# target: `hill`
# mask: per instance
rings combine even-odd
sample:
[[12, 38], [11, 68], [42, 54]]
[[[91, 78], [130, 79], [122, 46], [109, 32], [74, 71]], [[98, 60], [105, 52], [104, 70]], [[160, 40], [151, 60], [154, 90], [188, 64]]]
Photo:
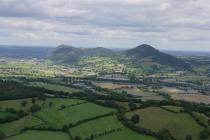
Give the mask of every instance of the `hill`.
[[145, 66], [149, 68], [152, 67], [156, 67], [160, 68], [163, 66], [167, 66], [174, 68], [179, 68], [177, 69], [184, 68], [184, 69], [188, 68], [188, 66], [184, 61], [173, 56], [159, 51], [151, 46], [146, 44], [144, 44], [134, 48], [126, 50], [121, 52], [117, 52], [104, 48], [100, 47], [96, 48], [78, 48], [71, 46], [61, 45], [54, 50], [50, 57], [50, 59], [56, 62], [66, 63], [71, 64], [75, 64], [83, 57], [90, 56], [95, 57], [93, 56], [106, 57], [110, 57], [114, 59], [121, 57], [121, 63], [125, 64], [129, 64], [130, 66], [141, 67], [145, 67]]
[[56, 48], [53, 52], [50, 57], [51, 60], [58, 62], [66, 63], [70, 63], [70, 64], [78, 62], [82, 57], [89, 56], [109, 56], [114, 55], [114, 51], [101, 47], [93, 48], [77, 48], [72, 46], [60, 45], [60, 46]]
[[126, 56], [130, 57], [133, 62], [135, 62], [135, 63], [146, 59], [158, 64], [170, 66], [176, 68], [187, 68], [188, 66], [184, 61], [173, 56], [159, 51], [151, 46], [146, 44], [141, 44], [143, 45], [138, 46], [135, 48], [127, 50], [123, 52]]

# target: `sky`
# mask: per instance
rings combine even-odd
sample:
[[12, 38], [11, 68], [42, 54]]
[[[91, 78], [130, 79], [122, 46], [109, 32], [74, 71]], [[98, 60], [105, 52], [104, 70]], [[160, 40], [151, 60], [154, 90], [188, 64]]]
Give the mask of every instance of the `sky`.
[[0, 44], [9, 45], [42, 46], [56, 46], [62, 44], [84, 47], [93, 47], [122, 48], [132, 48], [141, 44], [150, 44], [158, 49], [173, 50], [183, 50], [206, 51], [210, 51], [210, 0], [0, 0]]

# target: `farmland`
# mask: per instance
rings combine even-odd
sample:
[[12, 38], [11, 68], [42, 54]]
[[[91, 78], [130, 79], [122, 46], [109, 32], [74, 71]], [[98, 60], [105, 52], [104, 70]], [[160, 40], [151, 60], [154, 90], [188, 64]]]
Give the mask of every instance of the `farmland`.
[[105, 140], [109, 139], [118, 140], [127, 139], [138, 140], [142, 140], [140, 139], [145, 140], [157, 140], [156, 138], [152, 137], [139, 134], [132, 131], [128, 129], [124, 128], [123, 130], [116, 133], [113, 133], [109, 135], [102, 137], [96, 139], [99, 140]]
[[[47, 126], [55, 128], [62, 128], [63, 125], [69, 123], [75, 124], [76, 123], [85, 119], [88, 119], [97, 116], [104, 115], [110, 113], [115, 111], [112, 109], [102, 107], [91, 103], [77, 104], [73, 106], [70, 105], [68, 101], [68, 106], [66, 103], [66, 106], [66, 107], [60, 110], [59, 110], [62, 105], [64, 105], [65, 106], [65, 104], [62, 103], [64, 102], [56, 102], [60, 104], [58, 104], [51, 108], [49, 107], [47, 107], [40, 111], [36, 113], [35, 112], [35, 116], [44, 120], [45, 120]], [[87, 110], [90, 108], [91, 108], [91, 110]], [[52, 100], [53, 104], [55, 103]], [[70, 100], [69, 100], [70, 102], [72, 101]], [[83, 100], [82, 102], [84, 102]], [[77, 103], [79, 103], [78, 101]], [[57, 115], [54, 115], [55, 114]]]
[[[176, 138], [177, 139], [184, 139], [187, 135], [191, 135], [193, 139], [199, 139], [199, 132], [203, 129], [201, 125], [200, 127], [195, 120], [189, 115], [184, 113], [173, 113], [162, 109], [157, 107], [151, 107], [143, 109], [142, 109], [130, 112], [125, 115], [129, 118], [134, 114], [139, 114], [140, 118], [141, 116], [141, 121], [137, 125], [151, 130], [155, 132], [157, 132], [164, 128], [169, 130], [171, 132], [172, 136]], [[151, 112], [156, 115], [151, 115]]]
[[42, 121], [32, 116], [29, 116], [22, 118], [19, 120], [7, 123], [1, 124], [0, 125], [0, 130], [5, 133], [6, 136], [10, 136], [12, 135], [19, 134], [23, 128], [24, 129], [26, 127], [31, 127], [39, 125], [43, 123]]
[[[187, 136], [194, 140], [202, 140], [203, 133], [209, 132], [209, 126], [210, 112], [208, 104], [209, 103], [208, 76], [203, 79], [195, 76], [191, 73], [178, 74], [173, 71], [169, 71], [148, 75], [151, 63], [145, 61], [148, 67], [128, 67], [128, 65], [117, 60], [109, 57], [84, 57], [75, 65], [53, 63], [51, 60], [40, 60], [36, 59], [30, 60], [24, 60], [5, 58], [0, 58], [0, 68], [1, 74], [0, 87], [2, 91], [0, 98], [0, 133], [4, 134], [4, 139], [9, 140], [30, 140], [43, 139], [64, 140], [68, 139], [73, 140], [120, 140], [124, 139], [139, 140], [162, 140], [164, 135], [170, 140], [185, 140]], [[138, 122], [133, 122], [132, 117], [137, 114]], [[169, 134], [159, 133], [163, 130]], [[205, 136], [210, 138], [210, 135]], [[186, 81], [192, 79], [192, 81]]]
[[172, 98], [176, 100], [183, 100], [191, 102], [203, 103], [210, 104], [210, 96], [206, 95], [192, 94], [175, 94], [171, 96], [173, 97]]
[[29, 130], [31, 131], [26, 131], [26, 132], [19, 135], [13, 136], [6, 139], [7, 140], [44, 140], [48, 139], [53, 140], [69, 140], [69, 136], [67, 134], [60, 132], [43, 131], [37, 131]]
[[82, 90], [77, 89], [64, 86], [56, 84], [52, 84], [41, 82], [31, 82], [30, 85], [37, 87], [45, 88], [49, 90], [60, 91], [65, 92], [70, 94], [74, 92], [78, 92]]
[[115, 130], [119, 129], [119, 130], [123, 128], [123, 125], [119, 122], [115, 116], [108, 116], [106, 117], [105, 117], [84, 123], [76, 127], [71, 128], [70, 131], [73, 137], [77, 136], [81, 136], [82, 139], [88, 137], [90, 137], [92, 135], [98, 135], [102, 134], [106, 131], [109, 132], [107, 131]]

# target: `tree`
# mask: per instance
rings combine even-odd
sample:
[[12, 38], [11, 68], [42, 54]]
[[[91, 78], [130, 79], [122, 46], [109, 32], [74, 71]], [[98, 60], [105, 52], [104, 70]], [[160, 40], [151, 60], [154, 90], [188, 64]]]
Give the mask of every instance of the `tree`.
[[208, 119], [208, 124], [210, 127], [210, 119]]
[[60, 105], [62, 106], [59, 108], [63, 109], [67, 107], [65, 105]]
[[36, 112], [40, 110], [42, 108], [37, 104], [33, 104], [30, 109], [31, 112]]
[[171, 139], [171, 135], [169, 130], [165, 129], [161, 129], [158, 133], [159, 138], [162, 140], [170, 140]]
[[36, 100], [35, 98], [32, 98], [32, 102], [33, 104], [37, 101]]
[[22, 107], [25, 107], [27, 105], [27, 101], [22, 101], [21, 104]]
[[135, 74], [129, 74], [128, 76], [131, 82], [135, 82], [137, 80]]
[[68, 125], [63, 125], [63, 130], [64, 132], [68, 132]]
[[138, 114], [136, 114], [131, 117], [131, 121], [135, 124], [138, 123], [140, 118]]
[[4, 133], [0, 131], [0, 140], [3, 140], [5, 138], [5, 134]]
[[188, 140], [192, 140], [192, 136], [191, 135], [187, 135], [185, 139]]
[[52, 107], [53, 103], [54, 102], [49, 102], [49, 107]]
[[127, 105], [129, 105], [130, 110], [133, 110], [137, 108], [136, 104], [132, 102], [131, 102]]
[[79, 136], [77, 136], [73, 139], [76, 140], [81, 140], [81, 137]]
[[206, 129], [200, 132], [200, 138], [204, 140], [208, 138], [209, 137], [209, 133]]

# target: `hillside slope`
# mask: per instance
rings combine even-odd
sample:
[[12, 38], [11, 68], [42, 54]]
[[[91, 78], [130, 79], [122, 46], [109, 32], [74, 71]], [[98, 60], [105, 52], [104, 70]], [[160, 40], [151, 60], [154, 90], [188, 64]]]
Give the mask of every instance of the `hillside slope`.
[[135, 48], [127, 50], [124, 52], [123, 53], [127, 56], [133, 59], [131, 60], [137, 62], [140, 60], [147, 59], [151, 60], [151, 61], [159, 64], [164, 65], [170, 66], [176, 68], [187, 68], [188, 66], [184, 61], [173, 56], [159, 51], [151, 46], [146, 44], [141, 44], [143, 45], [138, 46]]

